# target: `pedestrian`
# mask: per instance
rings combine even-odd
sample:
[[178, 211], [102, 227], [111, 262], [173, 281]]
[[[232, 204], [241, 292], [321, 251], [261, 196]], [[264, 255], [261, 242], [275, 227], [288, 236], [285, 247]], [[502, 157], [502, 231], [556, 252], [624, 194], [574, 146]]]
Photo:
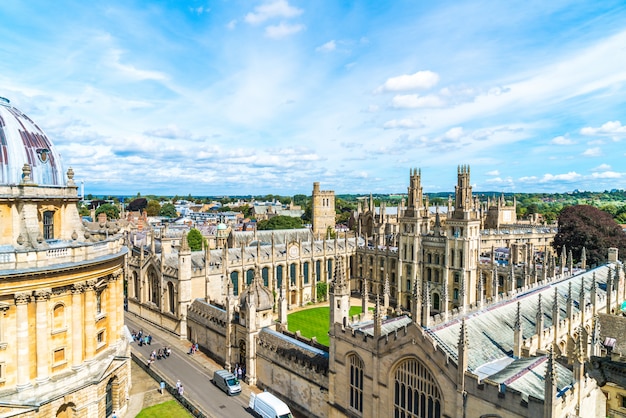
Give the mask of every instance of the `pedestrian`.
[[246, 381], [245, 380], [246, 372], [245, 364], [242, 368], [242, 380]]
[[166, 382], [162, 381], [160, 383], [160, 391], [161, 395], [163, 395], [165, 388], [165, 383]]
[[116, 415], [116, 411], [113, 411], [112, 418], [118, 418], [117, 413]]
[[176, 388], [178, 392], [179, 390], [181, 385], [181, 381], [178, 379], [176, 383]]
[[147, 336], [148, 342], [147, 341], [148, 345], [151, 345], [152, 337], [150, 334]]
[[183, 396], [184, 390], [182, 383], [181, 384], [179, 388], [178, 387], [178, 392], [180, 396]]
[[198, 351], [199, 346], [197, 342], [196, 341], [194, 349], [194, 353]]

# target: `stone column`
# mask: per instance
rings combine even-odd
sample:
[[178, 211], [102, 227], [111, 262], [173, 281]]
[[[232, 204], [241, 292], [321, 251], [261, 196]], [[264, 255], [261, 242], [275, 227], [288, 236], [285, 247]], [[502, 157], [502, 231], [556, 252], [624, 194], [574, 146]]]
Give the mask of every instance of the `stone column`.
[[96, 280], [90, 280], [86, 282], [84, 300], [84, 321], [85, 343], [85, 360], [88, 362], [93, 361], [95, 353], [96, 347], [95, 313], [95, 290]]
[[38, 385], [49, 380], [50, 364], [50, 353], [48, 345], [49, 330], [48, 327], [48, 304], [51, 294], [51, 290], [49, 289], [36, 290], [34, 294], [36, 303], [36, 336], [37, 378], [36, 378]]
[[72, 351], [72, 368], [77, 369], [81, 367], [83, 360], [83, 352], [84, 348], [83, 343], [83, 307], [82, 294], [84, 291], [84, 286], [81, 282], [73, 285], [71, 290], [72, 294], [71, 319]]
[[30, 363], [29, 359], [30, 355], [29, 350], [29, 339], [28, 330], [29, 326], [28, 321], [28, 304], [30, 300], [30, 295], [26, 293], [15, 293], [16, 315], [17, 344], [17, 355], [19, 359], [23, 359], [23, 361], [18, 361], [16, 365], [17, 373], [17, 389], [20, 390], [25, 389], [31, 386], [30, 380], [29, 369]]

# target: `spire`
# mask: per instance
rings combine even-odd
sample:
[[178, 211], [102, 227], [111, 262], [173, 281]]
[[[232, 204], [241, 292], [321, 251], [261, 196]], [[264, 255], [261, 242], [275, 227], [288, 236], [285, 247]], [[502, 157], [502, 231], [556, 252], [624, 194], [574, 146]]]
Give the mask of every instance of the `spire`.
[[543, 340], [542, 338], [543, 334], [544, 316], [542, 302], [542, 295], [540, 292], [538, 295], [538, 300], [536, 316], [536, 328], [535, 332], [538, 337], [538, 347], [542, 347]]
[[581, 269], [586, 270], [587, 266], [586, 265], [586, 258], [587, 260], [586, 253], [586, 249], [587, 248], [583, 247], [581, 253]]
[[461, 325], [460, 330], [458, 344], [458, 377], [457, 382], [459, 382], [460, 388], [456, 388], [462, 392], [464, 389], [465, 377], [465, 373], [468, 367], [468, 351], [469, 353], [468, 335], [466, 321], [464, 316], [461, 321]]
[[[422, 308], [423, 312], [422, 319], [422, 324], [426, 327], [430, 327], [430, 313], [431, 309], [430, 290], [430, 282], [424, 282], [425, 290], [424, 288], [422, 296], [423, 298], [423, 304]], [[419, 295], [416, 293], [416, 302]], [[416, 288], [418, 287], [416, 282]]]
[[382, 328], [382, 316], [379, 296], [377, 294], [374, 316], [374, 337], [380, 337]]
[[595, 271], [594, 271], [592, 275], [592, 281], [590, 291], [590, 301], [592, 309], [592, 315], [596, 315], [597, 311], [596, 307], [597, 297], [597, 287]]
[[558, 301], [558, 289], [555, 285], [554, 290], [554, 297], [552, 307], [552, 323], [554, 330], [554, 343], [556, 343], [558, 339], [558, 332], [560, 321], [560, 305]]
[[362, 315], [365, 319], [368, 315], [368, 306], [367, 306], [369, 298], [368, 287], [368, 281], [366, 277], [365, 277], [363, 281], [363, 286], [361, 302], [362, 304]]
[[544, 417], [552, 417], [555, 415], [556, 407], [557, 384], [556, 363], [554, 349], [555, 348], [551, 347], [547, 356], [546, 369], [544, 377], [544, 391], [545, 395], [544, 404]]
[[519, 300], [517, 304], [514, 327], [514, 348], [513, 346], [514, 351], [513, 355], [518, 358], [521, 357], [522, 339], [523, 333], [522, 329], [521, 314], [521, 303]]
[[581, 275], [581, 281], [579, 293], [579, 308], [581, 316], [581, 321], [584, 322], [585, 314], [586, 303], [585, 296], [585, 279], [584, 275]]

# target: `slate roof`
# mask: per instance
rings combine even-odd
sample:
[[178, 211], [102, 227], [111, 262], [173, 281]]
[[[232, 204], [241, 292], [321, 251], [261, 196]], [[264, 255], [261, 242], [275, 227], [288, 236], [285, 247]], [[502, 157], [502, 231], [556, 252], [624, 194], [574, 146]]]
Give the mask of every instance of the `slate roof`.
[[[573, 306], [573, 312], [578, 313], [580, 289], [584, 277], [585, 295], [585, 304], [591, 303], [589, 297], [592, 279], [594, 272], [597, 285], [597, 294], [604, 296], [606, 292], [606, 281], [609, 267], [605, 265], [595, 269], [519, 294], [510, 299], [490, 306], [482, 310], [469, 313], [465, 318], [469, 349], [468, 362], [468, 370], [482, 377], [510, 380], [509, 385], [524, 393], [532, 394], [543, 400], [543, 373], [546, 368], [539, 363], [530, 368], [531, 373], [517, 374], [528, 367], [522, 360], [513, 359], [514, 326], [518, 300], [520, 303], [522, 334], [525, 339], [535, 334], [536, 318], [540, 294], [543, 315], [544, 329], [553, 325], [552, 310], [556, 287], [558, 294], [556, 303], [559, 307], [559, 318], [563, 319], [566, 314], [566, 301], [571, 283]], [[454, 358], [458, 360], [458, 346], [461, 322], [460, 317], [425, 330], [444, 347]], [[571, 372], [564, 368], [559, 368], [557, 372], [560, 376], [558, 382], [560, 389], [571, 381]], [[609, 270], [614, 274], [614, 266]], [[487, 369], [491, 375], [485, 374]], [[511, 381], [510, 376], [515, 376]]]

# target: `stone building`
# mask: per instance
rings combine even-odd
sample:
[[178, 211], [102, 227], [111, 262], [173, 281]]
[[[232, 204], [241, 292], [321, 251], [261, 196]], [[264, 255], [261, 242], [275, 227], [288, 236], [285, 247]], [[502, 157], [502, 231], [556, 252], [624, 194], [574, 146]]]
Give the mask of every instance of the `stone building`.
[[316, 239], [322, 239], [328, 235], [328, 229], [330, 226], [334, 231], [335, 223], [335, 196], [333, 191], [321, 191], [319, 182], [314, 182], [312, 194], [312, 230], [313, 234]]
[[77, 209], [78, 195], [72, 168], [64, 175], [60, 158], [51, 142], [40, 128], [6, 99], [0, 98], [0, 231], [0, 377], [0, 412], [3, 416], [36, 417], [109, 417], [114, 410], [123, 412], [126, 406], [130, 380], [129, 346], [123, 331], [123, 279], [126, 251], [118, 225], [105, 219], [84, 226]]

